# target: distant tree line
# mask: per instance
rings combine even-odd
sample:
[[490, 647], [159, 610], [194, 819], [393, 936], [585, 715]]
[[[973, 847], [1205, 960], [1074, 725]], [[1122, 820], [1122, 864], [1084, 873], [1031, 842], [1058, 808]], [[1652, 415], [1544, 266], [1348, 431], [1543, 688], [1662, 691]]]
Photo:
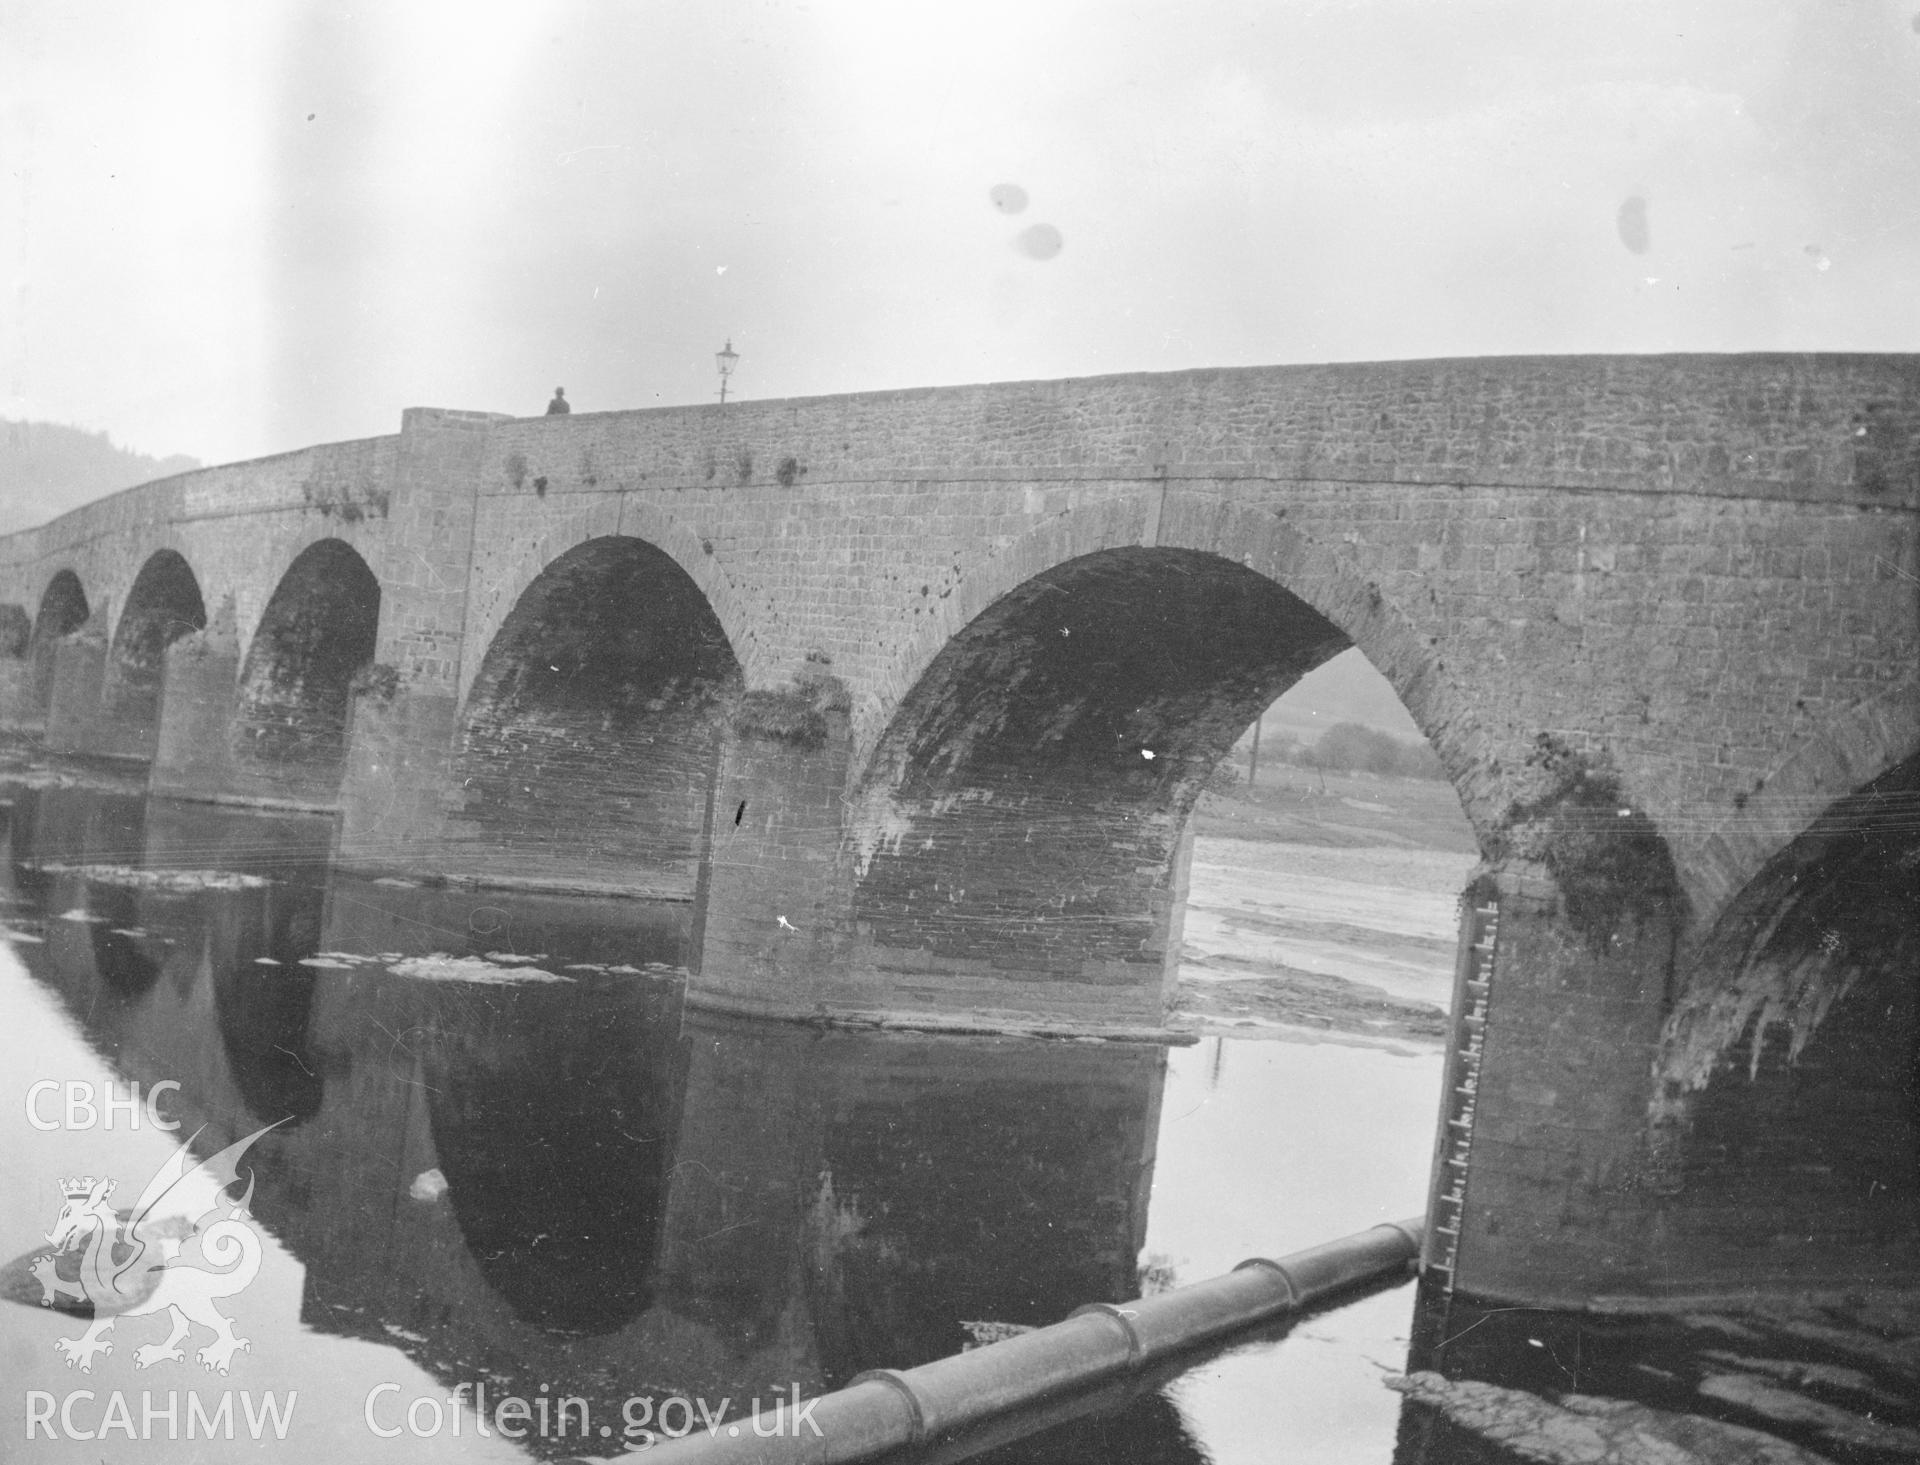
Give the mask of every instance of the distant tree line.
[[1302, 747], [1296, 760], [1302, 766], [1334, 770], [1423, 779], [1442, 779], [1446, 775], [1436, 754], [1425, 740], [1402, 740], [1361, 724], [1344, 721], [1328, 729], [1311, 747]]
[[[1260, 746], [1261, 765], [1282, 764], [1328, 771], [1364, 772], [1376, 775], [1438, 780], [1446, 778], [1442, 765], [1429, 744], [1423, 740], [1403, 740], [1359, 723], [1343, 722], [1327, 729], [1311, 746], [1288, 734], [1268, 735]], [[1242, 780], [1244, 774], [1234, 767], [1234, 760], [1223, 760], [1207, 787], [1221, 792]], [[1234, 756], [1243, 757], [1244, 748]]]
[[107, 434], [58, 424], [0, 419], [0, 533], [8, 533], [44, 522], [81, 505], [121, 489], [200, 466], [194, 458], [178, 455], [159, 459], [115, 446]]

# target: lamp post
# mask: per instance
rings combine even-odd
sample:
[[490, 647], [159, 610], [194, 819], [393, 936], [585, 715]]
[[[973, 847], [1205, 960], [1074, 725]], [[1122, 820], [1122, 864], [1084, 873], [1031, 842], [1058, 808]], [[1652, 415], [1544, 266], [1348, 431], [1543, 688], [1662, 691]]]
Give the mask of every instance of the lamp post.
[[737, 353], [732, 350], [729, 337], [721, 352], [715, 354], [716, 363], [720, 379], [720, 389], [719, 394], [720, 402], [723, 406], [727, 397], [728, 381], [739, 358]]

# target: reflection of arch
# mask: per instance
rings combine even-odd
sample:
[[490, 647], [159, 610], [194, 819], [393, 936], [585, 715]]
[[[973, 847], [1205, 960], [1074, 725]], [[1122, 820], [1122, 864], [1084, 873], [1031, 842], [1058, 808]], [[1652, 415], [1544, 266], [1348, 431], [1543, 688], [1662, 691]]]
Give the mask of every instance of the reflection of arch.
[[580, 544], [552, 562], [524, 592], [494, 637], [465, 702], [454, 776], [479, 853], [511, 861], [517, 874], [560, 876], [586, 869], [631, 879], [637, 869], [656, 873], [662, 893], [691, 892], [722, 706], [739, 687], [741, 670], [723, 628], [699, 587], [670, 555], [643, 540], [609, 535]]
[[[46, 953], [56, 983], [75, 1012], [88, 1022], [96, 1012], [102, 1015], [138, 1005], [158, 981], [162, 965], [149, 954], [138, 934], [139, 910], [135, 891], [125, 886], [105, 884], [79, 874], [23, 870], [19, 883], [42, 909], [77, 912], [75, 918], [46, 922]], [[31, 858], [46, 859], [44, 847], [34, 847]]]
[[[300, 963], [319, 949], [324, 887], [295, 882], [224, 899], [208, 912], [218, 934], [210, 936], [214, 996], [220, 1036], [234, 1083], [252, 1116], [260, 1122], [300, 1124], [318, 1113], [323, 1096], [322, 1066], [310, 1040], [309, 1028], [318, 972]], [[260, 957], [272, 958], [274, 965], [260, 964]]]
[[33, 706], [41, 712], [45, 711], [51, 699], [58, 642], [84, 625], [91, 614], [88, 601], [78, 576], [70, 569], [63, 569], [53, 576], [42, 596], [29, 641], [28, 653], [33, 665], [32, 692]]
[[1773, 1237], [1763, 1261], [1770, 1273], [1920, 1268], [1920, 992], [1912, 976], [1920, 967], [1920, 753], [1844, 798], [1774, 856], [1723, 911], [1695, 950], [1661, 1045], [1653, 1128], [1674, 1196], [1667, 1229], [1675, 1274], [1696, 1278], [1728, 1271], [1717, 1216], [1766, 1215]]
[[87, 883], [85, 907], [93, 919], [87, 927], [95, 969], [105, 987], [128, 999], [144, 995], [157, 981], [161, 968], [129, 931], [139, 929], [140, 912], [135, 891], [125, 886]]
[[449, 985], [435, 989], [436, 1009], [423, 1032], [427, 1096], [435, 1151], [448, 1182], [448, 1199], [480, 1273], [521, 1319], [554, 1332], [602, 1335], [620, 1330], [650, 1304], [685, 1073], [677, 1021], [658, 1021], [646, 988], [622, 979], [470, 989]]
[[330, 797], [337, 791], [345, 755], [345, 728], [352, 677], [374, 656], [380, 608], [380, 584], [359, 554], [342, 540], [329, 538], [312, 543], [289, 565], [266, 608], [244, 659], [233, 729], [235, 752], [240, 764], [298, 791]]
[[1165, 1050], [1142, 1045], [1096, 1045], [1069, 1054], [1043, 1046], [845, 1034], [800, 1051], [809, 1084], [824, 1091], [822, 1156], [801, 1235], [810, 1266], [804, 1271], [824, 1371], [837, 1386], [869, 1368], [917, 1366], [956, 1352], [964, 1320], [984, 1318], [1042, 1327], [1088, 1302], [1120, 1303], [1137, 1295], [1166, 1060]]
[[187, 561], [174, 549], [160, 549], [147, 559], [129, 592], [113, 642], [103, 706], [104, 717], [130, 737], [133, 746], [149, 752], [157, 731], [158, 709], [166, 648], [181, 637], [204, 629], [207, 618], [198, 581]]
[[1842, 793], [1865, 786], [1920, 751], [1920, 675], [1911, 675], [1869, 700], [1856, 705], [1796, 746], [1776, 764], [1734, 814], [1697, 834], [1676, 834], [1673, 839], [1677, 861], [1703, 925], [1709, 925], [1782, 849], [1808, 829], [1823, 809]]

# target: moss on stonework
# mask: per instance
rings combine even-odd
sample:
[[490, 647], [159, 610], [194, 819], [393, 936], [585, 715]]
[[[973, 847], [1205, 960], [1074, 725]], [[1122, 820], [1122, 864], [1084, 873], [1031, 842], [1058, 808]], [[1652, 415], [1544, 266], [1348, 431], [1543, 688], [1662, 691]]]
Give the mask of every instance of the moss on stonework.
[[352, 693], [358, 698], [378, 700], [384, 702], [391, 701], [398, 691], [400, 679], [398, 669], [386, 663], [370, 662], [361, 667], [354, 673], [350, 683]]
[[851, 706], [851, 693], [840, 678], [825, 669], [832, 663], [824, 653], [814, 652], [795, 675], [790, 687], [752, 690], [742, 696], [734, 717], [735, 732], [742, 737], [761, 737], [809, 750], [823, 746], [828, 736], [830, 715], [847, 713]]
[[1549, 870], [1564, 899], [1568, 920], [1587, 942], [1603, 951], [1630, 928], [1678, 915], [1685, 900], [1669, 848], [1649, 818], [1628, 801], [1615, 774], [1548, 733], [1538, 736], [1527, 764], [1543, 787], [1537, 797], [1513, 803], [1494, 830], [1494, 857], [1511, 856], [1540, 862]]

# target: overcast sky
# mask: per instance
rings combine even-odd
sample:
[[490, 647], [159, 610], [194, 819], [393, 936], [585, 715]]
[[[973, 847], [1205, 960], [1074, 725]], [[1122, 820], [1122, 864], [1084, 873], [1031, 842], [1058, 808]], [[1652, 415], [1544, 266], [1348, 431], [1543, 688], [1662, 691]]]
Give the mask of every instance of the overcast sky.
[[218, 461], [393, 430], [409, 404], [537, 413], [557, 383], [583, 411], [707, 400], [723, 340], [741, 353], [735, 390], [749, 398], [1195, 366], [1506, 353], [1920, 348], [1920, 0], [1756, 0], [1752, 3], [1352, 0], [1134, 4], [802, 4], [794, 0], [317, 4], [0, 0], [5, 296], [0, 413], [102, 428], [133, 448]]

